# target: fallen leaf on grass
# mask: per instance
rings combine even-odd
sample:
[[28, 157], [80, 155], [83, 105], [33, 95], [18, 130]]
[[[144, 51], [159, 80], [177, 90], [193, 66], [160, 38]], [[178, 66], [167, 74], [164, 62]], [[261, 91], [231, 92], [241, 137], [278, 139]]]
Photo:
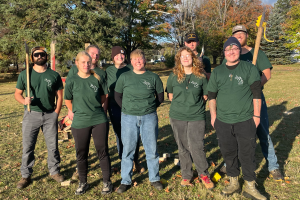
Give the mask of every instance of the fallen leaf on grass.
[[178, 177], [183, 177], [180, 175], [175, 175]]
[[285, 183], [289, 184], [291, 181], [285, 181]]
[[133, 185], [135, 187], [139, 184], [135, 181]]
[[229, 184], [229, 181], [227, 180], [224, 181], [225, 184]]
[[211, 165], [213, 167], [215, 167], [215, 164], [212, 160]]
[[165, 192], [169, 193], [170, 191], [169, 192], [169, 188], [168, 186], [165, 190]]
[[152, 196], [153, 196], [153, 192], [150, 192], [149, 195]]

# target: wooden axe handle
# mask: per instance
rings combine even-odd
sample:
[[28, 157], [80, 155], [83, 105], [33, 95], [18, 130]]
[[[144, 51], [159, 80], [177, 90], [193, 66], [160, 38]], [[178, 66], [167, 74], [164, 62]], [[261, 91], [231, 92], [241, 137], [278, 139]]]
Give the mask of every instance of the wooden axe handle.
[[[26, 56], [26, 70], [27, 86], [27, 97], [31, 98], [30, 97], [30, 83], [29, 68], [29, 49], [26, 42], [25, 41]], [[30, 113], [30, 104], [27, 105], [27, 109]]]
[[263, 27], [259, 27], [258, 29], [257, 36], [256, 38], [254, 51], [252, 64], [255, 65], [256, 65], [258, 53], [259, 49], [262, 36], [263, 32]]

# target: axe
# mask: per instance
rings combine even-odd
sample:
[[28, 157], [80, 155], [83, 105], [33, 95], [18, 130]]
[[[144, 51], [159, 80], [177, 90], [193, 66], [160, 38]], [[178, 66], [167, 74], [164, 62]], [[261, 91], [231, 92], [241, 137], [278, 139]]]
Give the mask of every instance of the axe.
[[202, 51], [200, 55], [200, 57], [201, 59], [204, 55], [204, 43], [202, 46]]
[[262, 36], [263, 32], [263, 24], [265, 16], [265, 7], [262, 15], [263, 16], [259, 16], [257, 22], [258, 23], [259, 23], [257, 35], [255, 43], [255, 46], [254, 51], [252, 64], [255, 65], [256, 65], [257, 58], [259, 49]]

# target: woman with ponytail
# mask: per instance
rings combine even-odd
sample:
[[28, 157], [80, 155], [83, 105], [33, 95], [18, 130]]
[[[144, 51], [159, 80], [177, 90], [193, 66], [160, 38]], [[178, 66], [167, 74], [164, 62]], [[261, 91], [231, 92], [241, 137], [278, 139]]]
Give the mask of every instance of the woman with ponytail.
[[181, 170], [183, 180], [181, 182], [181, 186], [186, 186], [191, 185], [191, 181], [193, 177], [192, 164], [193, 160], [195, 165], [200, 179], [207, 189], [211, 189], [215, 186], [210, 179], [207, 169], [208, 169], [208, 164], [206, 160], [206, 155], [204, 149], [205, 121], [206, 118], [205, 113], [205, 106], [207, 98], [207, 89], [206, 91], [207, 82], [203, 65], [189, 47], [182, 47], [175, 56], [175, 66], [167, 81], [167, 86], [166, 90], [171, 103], [171, 105], [169, 113], [171, 125], [178, 148]]
[[84, 194], [89, 187], [87, 181], [89, 144], [92, 135], [95, 146], [100, 163], [103, 177], [103, 187], [102, 194], [106, 194], [111, 193], [113, 187], [110, 180], [111, 174], [111, 167], [107, 141], [108, 141], [107, 128], [108, 130], [107, 122], [109, 122], [102, 106], [106, 99], [106, 94], [108, 93], [106, 85], [101, 82], [101, 77], [91, 69], [92, 59], [88, 53], [83, 51], [77, 54], [75, 62], [78, 70], [78, 73], [69, 78], [65, 86], [65, 103], [69, 110], [72, 111], [69, 115], [73, 120], [71, 128], [75, 143], [77, 161], [77, 165], [80, 183], [78, 188], [74, 194]]

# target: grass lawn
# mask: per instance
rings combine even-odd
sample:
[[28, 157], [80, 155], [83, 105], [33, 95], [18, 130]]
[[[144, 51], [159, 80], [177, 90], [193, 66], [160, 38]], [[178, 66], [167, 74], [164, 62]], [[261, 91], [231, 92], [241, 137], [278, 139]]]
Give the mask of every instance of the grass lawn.
[[[161, 157], [165, 153], [171, 153], [171, 158], [164, 162], [160, 163], [160, 175], [166, 189], [161, 191], [157, 191], [149, 185], [148, 170], [142, 174], [134, 174], [133, 179], [134, 186], [126, 192], [120, 195], [115, 192], [105, 196], [101, 196], [102, 182], [102, 175], [92, 140], [90, 151], [88, 180], [90, 187], [86, 194], [77, 197], [74, 193], [78, 185], [78, 181], [67, 187], [63, 187], [48, 177], [47, 160], [47, 151], [42, 132], [39, 136], [35, 151], [35, 159], [34, 172], [32, 176], [33, 184], [22, 190], [16, 189], [16, 184], [20, 179], [20, 169], [22, 150], [22, 139], [21, 124], [24, 107], [14, 100], [14, 93], [16, 82], [0, 83], [0, 199], [201, 199], [245, 199], [237, 193], [230, 198], [222, 197], [221, 192], [227, 182], [224, 176], [212, 191], [207, 191], [198, 179], [194, 179], [194, 187], [180, 187], [180, 169], [173, 164], [174, 157], [178, 152], [170, 125], [168, 112], [171, 102], [167, 100], [158, 108], [159, 126], [158, 153]], [[277, 182], [269, 178], [267, 166], [258, 144], [256, 152], [257, 170], [256, 169], [258, 190], [270, 199], [300, 199], [300, 154], [300, 123], [300, 65], [291, 65], [289, 66], [275, 66], [272, 72], [272, 78], [265, 87], [264, 91], [267, 103], [270, 123], [270, 132], [276, 151], [280, 168], [290, 178], [284, 182]], [[207, 117], [205, 143], [207, 159], [210, 165], [209, 171], [212, 175], [219, 170], [223, 160], [217, 142], [215, 131], [210, 124], [209, 110], [207, 106]], [[76, 167], [74, 140], [70, 139], [59, 144], [59, 150], [61, 154], [61, 171], [67, 180], [70, 179]], [[113, 168], [120, 168], [120, 162], [118, 158], [115, 137], [110, 125], [109, 148]], [[120, 185], [121, 177], [119, 172], [113, 172], [112, 181], [116, 189]], [[170, 70], [156, 71], [161, 77], [165, 86]], [[146, 167], [144, 148], [140, 146], [140, 160], [142, 165]], [[60, 117], [66, 115], [67, 109], [63, 107]], [[61, 133], [58, 138], [64, 138]]]

